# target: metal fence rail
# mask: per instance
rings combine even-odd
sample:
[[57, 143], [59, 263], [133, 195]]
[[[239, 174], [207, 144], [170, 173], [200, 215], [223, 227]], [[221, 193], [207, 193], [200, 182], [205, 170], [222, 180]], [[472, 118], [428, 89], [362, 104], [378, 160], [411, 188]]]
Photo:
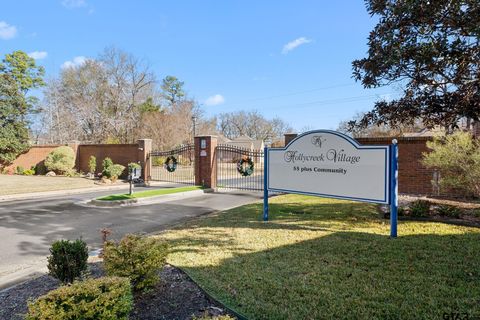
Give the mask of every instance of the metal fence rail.
[[195, 184], [195, 157], [194, 146], [193, 144], [189, 144], [176, 149], [165, 151], [153, 151], [149, 154], [149, 158], [151, 165], [151, 180], [156, 181], [163, 181], [175, 183], [190, 184]]
[[263, 150], [250, 150], [229, 145], [218, 145], [215, 150], [217, 183], [217, 188], [219, 188], [262, 191], [264, 186], [263, 184], [264, 154]]

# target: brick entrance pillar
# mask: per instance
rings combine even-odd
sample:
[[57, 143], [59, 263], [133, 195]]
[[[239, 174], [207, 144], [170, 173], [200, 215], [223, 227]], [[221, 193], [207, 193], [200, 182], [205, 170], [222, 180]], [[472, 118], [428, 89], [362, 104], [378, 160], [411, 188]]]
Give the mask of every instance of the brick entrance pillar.
[[194, 141], [195, 145], [195, 185], [200, 185], [209, 188], [216, 189], [216, 167], [215, 150], [217, 146], [217, 136], [197, 136]]
[[142, 168], [142, 178], [143, 178], [146, 183], [150, 180], [151, 176], [150, 170], [151, 168], [149, 155], [152, 150], [152, 139], [139, 139], [138, 142], [138, 157], [137, 155], [138, 161], [139, 161]]

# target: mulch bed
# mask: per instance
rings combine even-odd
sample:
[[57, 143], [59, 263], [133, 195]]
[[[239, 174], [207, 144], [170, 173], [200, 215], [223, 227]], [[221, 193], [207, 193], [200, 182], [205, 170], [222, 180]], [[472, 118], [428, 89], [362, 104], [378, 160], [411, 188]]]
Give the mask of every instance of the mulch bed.
[[[170, 265], [166, 265], [161, 272], [161, 281], [157, 284], [155, 288], [148, 292], [134, 295], [134, 308], [129, 319], [173, 319], [184, 320], [206, 315], [213, 316], [225, 315], [228, 314], [234, 318], [223, 306], [210, 298], [184, 273], [180, 270]], [[4, 290], [0, 292], [0, 319], [5, 320], [21, 320], [27, 311], [27, 300], [35, 299], [60, 286], [60, 282], [54, 278], [47, 275], [44, 275]], [[99, 277], [104, 275], [101, 262], [89, 264], [89, 270], [92, 277]]]
[[477, 200], [467, 200], [448, 198], [431, 197], [419, 196], [403, 195], [399, 195], [399, 205], [407, 205], [412, 202], [416, 200], [425, 200], [431, 202], [432, 204], [443, 205], [449, 205], [457, 207], [463, 209], [480, 209], [480, 202]]
[[[422, 200], [430, 202], [432, 206], [446, 205], [458, 208], [462, 211], [461, 216], [456, 218], [437, 215], [430, 213], [428, 216], [422, 217], [405, 216], [399, 215], [398, 219], [403, 220], [424, 221], [439, 222], [463, 226], [480, 227], [480, 215], [471, 215], [474, 210], [480, 211], [480, 202], [476, 201], [470, 201], [455, 199], [438, 198], [421, 196], [400, 195], [398, 201], [399, 208], [403, 207], [407, 207], [413, 202], [417, 200]], [[389, 218], [389, 206], [382, 205], [377, 207], [380, 217]]]

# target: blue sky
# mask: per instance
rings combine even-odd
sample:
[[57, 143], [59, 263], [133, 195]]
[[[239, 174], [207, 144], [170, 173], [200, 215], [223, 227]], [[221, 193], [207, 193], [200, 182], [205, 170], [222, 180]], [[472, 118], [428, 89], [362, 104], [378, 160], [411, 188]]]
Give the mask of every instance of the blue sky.
[[148, 61], [159, 79], [172, 74], [184, 81], [189, 95], [202, 103], [207, 115], [240, 110], [257, 110], [267, 117], [279, 116], [297, 130], [307, 127], [314, 129], [335, 129], [340, 121], [349, 119], [357, 112], [371, 109], [375, 100], [395, 96], [399, 92], [391, 88], [365, 89], [352, 79], [351, 61], [366, 56], [368, 35], [377, 20], [369, 16], [362, 0], [336, 1], [231, 1], [227, 0], [153, 1], [70, 0], [34, 1], [19, 0], [11, 1], [2, 0], [0, 15], [0, 56], [15, 50], [23, 50], [34, 55], [39, 63], [46, 68], [47, 76], [57, 76], [63, 64], [82, 62], [82, 57], [96, 57], [105, 47], [113, 45]]

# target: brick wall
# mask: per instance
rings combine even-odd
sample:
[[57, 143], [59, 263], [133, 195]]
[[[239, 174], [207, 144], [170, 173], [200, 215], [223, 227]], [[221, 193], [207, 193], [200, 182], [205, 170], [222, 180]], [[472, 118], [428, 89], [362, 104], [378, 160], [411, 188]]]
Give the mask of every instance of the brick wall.
[[42, 165], [46, 157], [51, 151], [60, 146], [61, 145], [48, 145], [44, 146], [34, 146], [29, 149], [26, 153], [20, 155], [11, 165], [6, 168], [13, 173], [17, 167], [21, 167], [24, 169], [29, 169], [33, 166]]
[[[432, 139], [428, 137], [400, 137], [402, 138], [397, 138], [399, 151], [399, 193], [414, 194], [435, 195], [435, 190], [431, 181], [433, 180], [434, 170], [424, 167], [421, 163], [422, 153], [429, 151], [426, 145], [427, 140], [428, 141]], [[386, 145], [391, 144], [393, 138], [358, 138], [355, 140], [364, 145]]]
[[96, 156], [97, 166], [96, 171], [101, 172], [103, 168], [102, 165], [102, 161], [107, 157], [111, 158], [114, 163], [126, 166], [131, 162], [137, 162], [142, 159], [139, 159], [138, 144], [97, 144], [93, 145], [79, 145], [78, 148], [76, 166], [77, 170], [84, 172], [88, 172], [88, 162], [91, 155]]
[[[73, 149], [76, 154], [76, 160], [75, 169], [86, 173], [89, 171], [88, 166], [88, 162], [91, 155], [95, 156], [97, 161], [97, 172], [101, 172], [103, 168], [102, 164], [103, 158], [110, 157], [114, 163], [120, 164], [126, 166], [131, 162], [145, 162], [141, 155], [143, 154], [143, 149], [139, 148], [139, 144], [105, 144], [85, 145], [73, 143], [68, 145]], [[7, 169], [13, 173], [18, 166], [29, 169], [33, 166], [41, 165], [49, 153], [61, 145], [46, 145], [44, 146], [33, 146], [25, 153], [19, 156]]]

